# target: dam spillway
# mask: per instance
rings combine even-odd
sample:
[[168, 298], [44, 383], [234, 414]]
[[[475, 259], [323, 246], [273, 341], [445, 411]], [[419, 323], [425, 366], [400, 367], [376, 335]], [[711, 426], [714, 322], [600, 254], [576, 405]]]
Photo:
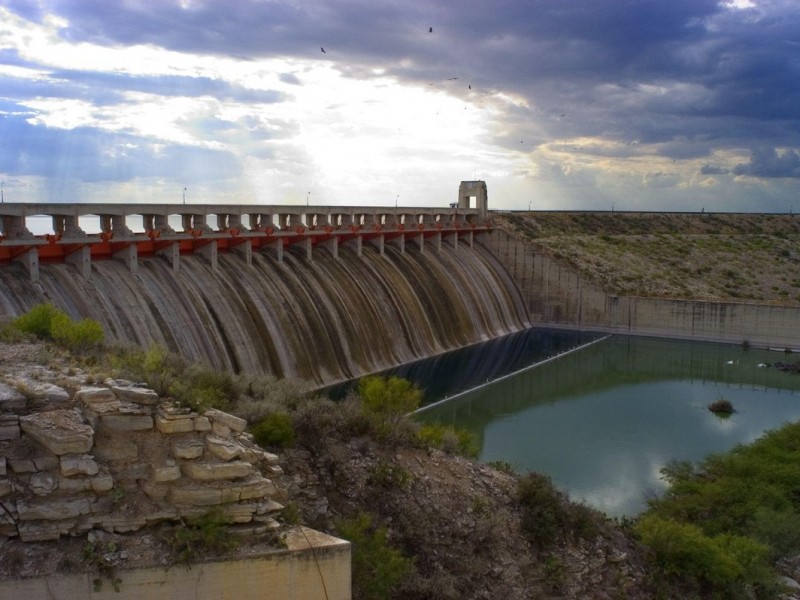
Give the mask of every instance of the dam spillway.
[[0, 269], [0, 314], [18, 316], [39, 302], [50, 301], [74, 317], [90, 317], [101, 323], [109, 338], [141, 345], [161, 344], [191, 360], [201, 360], [216, 368], [239, 372], [270, 373], [280, 377], [297, 377], [323, 384], [378, 370], [515, 331], [525, 326], [525, 313], [517, 293], [496, 259], [478, 244], [472, 249], [443, 248], [440, 253], [422, 253], [412, 248], [403, 253], [391, 248], [382, 256], [373, 248], [365, 248], [360, 258], [350, 249], [341, 249], [338, 261], [325, 251], [317, 252], [312, 262], [296, 251], [287, 252], [283, 263], [256, 252], [249, 267], [238, 253], [220, 255], [217, 270], [200, 257], [185, 257], [176, 273], [166, 261], [157, 258], [142, 260], [135, 275], [120, 261], [95, 261], [90, 280], [76, 276], [74, 266], [67, 264], [42, 264], [39, 283], [31, 282], [21, 264]]
[[38, 266], [37, 280], [31, 279], [29, 265], [16, 261], [0, 266], [0, 316], [18, 316], [38, 303], [49, 301], [75, 318], [90, 317], [102, 325], [109, 339], [144, 346], [158, 343], [192, 360], [199, 360], [221, 370], [300, 378], [322, 385], [347, 379], [513, 332], [528, 326], [527, 313], [518, 290], [502, 263], [479, 240], [469, 244], [441, 240], [423, 245], [425, 230], [437, 231], [436, 223], [425, 224], [422, 218], [413, 234], [420, 237], [418, 244], [367, 243], [315, 246], [311, 257], [308, 244], [286, 245], [280, 255], [271, 247], [244, 253], [235, 251], [215, 253], [213, 261], [200, 253], [180, 255], [179, 269], [167, 256], [140, 257], [134, 269], [124, 260], [91, 260], [88, 277], [81, 276], [85, 267], [67, 262], [44, 262]]

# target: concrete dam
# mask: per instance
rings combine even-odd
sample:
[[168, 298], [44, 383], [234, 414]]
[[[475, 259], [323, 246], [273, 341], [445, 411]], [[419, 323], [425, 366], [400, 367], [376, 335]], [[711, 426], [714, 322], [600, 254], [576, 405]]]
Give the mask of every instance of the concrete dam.
[[[479, 240], [492, 229], [485, 212], [485, 185], [478, 189], [479, 207], [470, 209], [463, 183], [458, 202], [448, 208], [405, 209], [283, 206], [89, 205], [0, 205], [0, 317], [15, 317], [41, 302], [51, 302], [75, 318], [89, 317], [101, 323], [108, 339], [140, 345], [160, 344], [191, 360], [200, 360], [217, 369], [304, 379], [322, 386], [524, 329], [530, 324], [521, 294], [502, 262]], [[52, 217], [53, 233], [38, 237], [27, 231], [25, 219], [32, 214]], [[101, 232], [96, 235], [83, 233], [79, 221], [87, 215], [99, 217]], [[143, 233], [133, 233], [125, 225], [130, 214], [143, 216]], [[182, 232], [169, 226], [178, 215], [182, 221]], [[216, 216], [216, 228], [209, 227], [208, 216]]]

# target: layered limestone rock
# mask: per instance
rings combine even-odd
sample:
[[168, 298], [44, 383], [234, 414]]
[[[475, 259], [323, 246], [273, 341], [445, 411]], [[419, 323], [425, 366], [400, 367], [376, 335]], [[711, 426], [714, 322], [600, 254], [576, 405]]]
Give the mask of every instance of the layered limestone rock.
[[270, 479], [282, 475], [277, 456], [262, 450], [245, 431], [246, 421], [213, 408], [202, 414], [161, 400], [153, 390], [124, 381], [107, 380], [103, 385], [84, 386], [73, 394], [55, 385], [24, 382], [33, 397], [46, 398], [45, 410], [25, 414], [26, 398], [12, 384], [2, 384], [0, 392], [0, 536], [18, 537], [23, 541], [47, 541], [100, 529], [115, 533], [127, 533], [161, 522], [176, 522], [217, 509], [231, 525], [249, 533], [265, 533], [278, 527], [274, 518], [287, 494]]

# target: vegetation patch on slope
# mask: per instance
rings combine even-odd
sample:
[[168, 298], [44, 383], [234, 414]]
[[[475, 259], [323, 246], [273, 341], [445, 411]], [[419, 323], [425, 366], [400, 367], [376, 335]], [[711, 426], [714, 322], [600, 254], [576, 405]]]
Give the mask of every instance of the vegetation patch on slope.
[[527, 213], [496, 213], [496, 224], [531, 242], [541, 251], [563, 262], [611, 294], [699, 300], [750, 301], [767, 304], [800, 305], [800, 252], [797, 248], [800, 237], [800, 215], [628, 213], [565, 213], [531, 212]]

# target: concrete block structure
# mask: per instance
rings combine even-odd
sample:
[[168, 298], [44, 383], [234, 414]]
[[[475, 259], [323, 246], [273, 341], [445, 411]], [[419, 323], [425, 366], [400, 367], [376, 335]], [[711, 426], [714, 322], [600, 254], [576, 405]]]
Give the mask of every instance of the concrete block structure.
[[[488, 195], [486, 182], [478, 180], [476, 181], [462, 181], [459, 187], [457, 208], [462, 209], [466, 209], [473, 208], [477, 209], [479, 217], [484, 217], [488, 210]], [[475, 207], [471, 206], [471, 200], [475, 198]]]

